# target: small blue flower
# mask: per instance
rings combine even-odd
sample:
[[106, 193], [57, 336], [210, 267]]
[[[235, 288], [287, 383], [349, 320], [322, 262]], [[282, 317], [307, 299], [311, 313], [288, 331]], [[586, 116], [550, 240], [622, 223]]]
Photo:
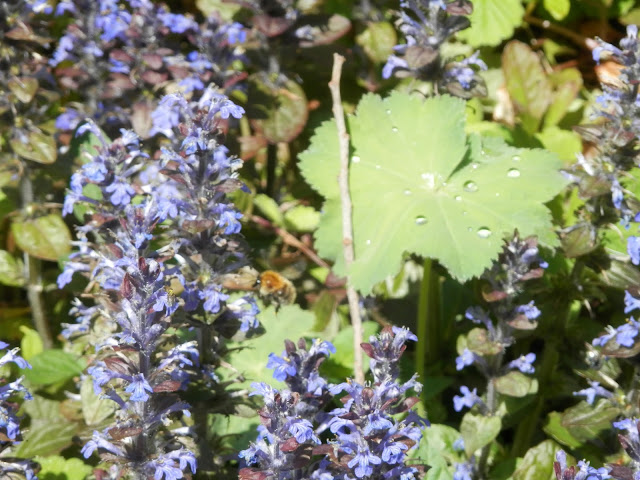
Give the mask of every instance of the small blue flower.
[[464, 407], [471, 408], [475, 405], [482, 402], [480, 398], [477, 394], [477, 388], [474, 388], [471, 392], [468, 387], [463, 385], [460, 389], [462, 396], [457, 395], [453, 397], [454, 405], [454, 410], [459, 413]]
[[301, 444], [308, 441], [312, 441], [317, 444], [321, 443], [315, 434], [312, 423], [306, 419], [298, 419], [293, 421], [289, 427], [289, 432], [295, 437], [297, 442]]
[[532, 353], [520, 356], [518, 359], [512, 361], [508, 364], [508, 368], [512, 369], [516, 368], [522, 372], [530, 374], [535, 372], [535, 369], [532, 364], [536, 358], [536, 354]]
[[613, 394], [607, 390], [600, 386], [599, 382], [595, 381], [589, 381], [588, 383], [592, 386], [590, 387], [573, 393], [574, 396], [585, 396], [588, 404], [592, 405], [594, 403], [596, 395], [606, 398], [613, 398]]
[[149, 393], [153, 393], [153, 388], [149, 384], [142, 373], [134, 375], [131, 382], [125, 389], [125, 391], [132, 394], [130, 398], [131, 401], [140, 402], [146, 402], [149, 398]]
[[462, 354], [456, 358], [456, 370], [460, 371], [466, 366], [473, 365], [475, 356], [469, 349], [465, 348]]
[[640, 237], [630, 236], [627, 241], [627, 251], [631, 258], [632, 263], [635, 265], [640, 265]]
[[539, 317], [541, 313], [539, 309], [535, 306], [533, 300], [526, 304], [516, 307], [515, 311], [520, 314], [524, 314], [528, 320], [534, 320]]
[[358, 449], [358, 452], [355, 457], [348, 462], [348, 466], [351, 468], [356, 467], [355, 470], [356, 477], [361, 478], [371, 475], [373, 473], [373, 469], [372, 465], [377, 465], [381, 464], [382, 460], [378, 457], [373, 454], [367, 449]]
[[287, 352], [283, 352], [283, 356], [281, 358], [273, 353], [270, 353], [268, 359], [267, 368], [274, 369], [273, 378], [279, 381], [284, 381], [288, 376], [292, 376], [296, 375], [297, 371], [295, 366], [290, 359], [285, 356]]

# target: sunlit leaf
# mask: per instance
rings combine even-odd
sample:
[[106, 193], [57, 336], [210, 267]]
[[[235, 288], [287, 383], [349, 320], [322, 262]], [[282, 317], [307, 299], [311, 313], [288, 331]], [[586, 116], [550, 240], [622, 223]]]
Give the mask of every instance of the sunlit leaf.
[[61, 257], [68, 254], [70, 251], [71, 233], [59, 214], [50, 214], [32, 219], [14, 220], [11, 224], [11, 230], [19, 247], [30, 255], [45, 260], [56, 261]]
[[66, 480], [84, 480], [92, 472], [93, 467], [84, 463], [78, 458], [73, 458], [65, 459], [63, 456], [49, 456], [45, 457], [39, 456], [34, 459], [40, 466], [40, 470], [37, 478], [45, 480], [53, 479]]
[[498, 416], [485, 416], [468, 412], [463, 417], [460, 428], [460, 432], [464, 441], [464, 447], [468, 457], [479, 449], [492, 442], [497, 436], [500, 431], [502, 423]]
[[521, 24], [524, 14], [524, 8], [519, 0], [473, 0], [473, 13], [468, 17], [471, 23], [471, 27], [458, 33], [458, 37], [475, 47], [485, 45], [490, 46], [494, 46], [511, 36], [515, 28]]
[[[365, 96], [358, 107], [357, 114], [348, 118], [353, 150], [350, 169], [350, 185], [353, 207], [355, 261], [349, 273], [351, 283], [364, 293], [368, 293], [374, 284], [399, 271], [403, 252], [407, 251], [438, 259], [457, 279], [464, 280], [480, 274], [498, 254], [502, 246], [502, 238], [517, 229], [523, 236], [538, 235], [542, 244], [557, 245], [549, 212], [543, 204], [560, 191], [567, 182], [557, 171], [561, 164], [555, 156], [542, 150], [515, 149], [494, 138], [466, 137], [464, 131], [464, 101], [446, 96], [426, 99], [396, 92], [384, 100], [374, 95]], [[317, 129], [308, 150], [301, 155], [300, 169], [308, 182], [326, 198], [315, 244], [320, 254], [333, 261], [336, 274], [345, 275], [342, 248], [341, 208], [337, 181], [339, 166], [339, 155], [335, 122], [327, 122]]]
[[18, 287], [23, 286], [25, 282], [24, 273], [24, 266], [21, 260], [15, 257], [10, 253], [4, 250], [0, 250], [0, 283], [5, 285]]
[[83, 366], [75, 356], [61, 350], [49, 349], [33, 357], [30, 361], [32, 369], [22, 372], [31, 383], [45, 385], [56, 383], [70, 379], [82, 372]]
[[551, 480], [556, 478], [554, 472], [553, 464], [555, 460], [556, 453], [561, 447], [551, 440], [546, 440], [529, 449], [524, 458], [516, 470], [513, 475], [513, 480]]

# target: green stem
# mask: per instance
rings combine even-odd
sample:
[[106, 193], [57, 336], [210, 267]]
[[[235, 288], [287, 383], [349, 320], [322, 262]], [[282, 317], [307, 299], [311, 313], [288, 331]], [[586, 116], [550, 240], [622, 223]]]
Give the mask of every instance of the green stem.
[[434, 310], [432, 290], [434, 289], [433, 282], [434, 276], [432, 271], [433, 263], [432, 259], [426, 258], [423, 265], [423, 276], [420, 288], [419, 297], [417, 319], [417, 334], [418, 340], [416, 348], [415, 363], [415, 369], [421, 379], [425, 379], [425, 364], [432, 364], [435, 360], [437, 355], [438, 337], [438, 323]]
[[[43, 297], [42, 298], [43, 287], [41, 267], [41, 262], [37, 259], [30, 256], [27, 252], [23, 252], [23, 257], [25, 276], [27, 280], [27, 297], [30, 305], [32, 317], [35, 328], [43, 342], [43, 346], [47, 349], [53, 348], [53, 342], [48, 323], [46, 318]], [[34, 201], [32, 184], [29, 170], [25, 166], [20, 185], [20, 189], [21, 201], [23, 209], [29, 207]]]

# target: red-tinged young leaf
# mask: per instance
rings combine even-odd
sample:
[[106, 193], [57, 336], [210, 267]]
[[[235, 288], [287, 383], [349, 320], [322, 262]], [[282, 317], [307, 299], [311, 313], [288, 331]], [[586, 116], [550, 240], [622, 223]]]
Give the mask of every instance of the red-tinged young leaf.
[[268, 37], [272, 37], [279, 36], [287, 30], [294, 24], [294, 20], [281, 17], [273, 17], [265, 14], [263, 15], [257, 15], [253, 17], [252, 22], [257, 29]]
[[251, 468], [245, 467], [240, 470], [238, 475], [239, 480], [266, 480], [270, 477], [267, 473]]
[[[300, 44], [301, 48], [306, 48], [329, 44], [343, 36], [351, 29], [351, 23], [349, 19], [341, 15], [335, 14], [328, 18], [321, 16], [317, 16], [312, 18], [306, 17], [305, 19], [311, 20], [311, 32], [312, 40], [301, 39]], [[321, 25], [314, 26], [319, 20]]]
[[160, 55], [147, 53], [149, 54], [143, 54], [142, 57], [143, 61], [152, 69], [156, 70], [161, 68], [164, 63], [163, 57]]
[[503, 300], [509, 295], [506, 292], [502, 291], [488, 291], [487, 289], [483, 289], [482, 292], [483, 299], [487, 302], [490, 303]]
[[167, 380], [153, 387], [153, 391], [157, 393], [162, 392], [174, 392], [179, 390], [181, 386], [181, 382], [172, 380]]
[[152, 70], [145, 70], [141, 75], [141, 77], [144, 81], [153, 86], [156, 86], [168, 80], [168, 74], [166, 73], [157, 72]]
[[143, 431], [142, 427], [114, 427], [108, 430], [109, 435], [114, 441], [125, 439], [123, 438], [128, 438], [133, 436], [138, 435]]
[[290, 437], [280, 446], [280, 450], [283, 452], [288, 453], [293, 451], [297, 449], [300, 444], [297, 441], [294, 437]]
[[104, 361], [108, 369], [121, 374], [130, 375], [132, 372], [132, 366], [129, 361], [121, 357], [113, 356], [105, 357]]
[[295, 451], [293, 461], [293, 467], [299, 469], [305, 467], [310, 461], [312, 456], [313, 446], [309, 444], [303, 444]]

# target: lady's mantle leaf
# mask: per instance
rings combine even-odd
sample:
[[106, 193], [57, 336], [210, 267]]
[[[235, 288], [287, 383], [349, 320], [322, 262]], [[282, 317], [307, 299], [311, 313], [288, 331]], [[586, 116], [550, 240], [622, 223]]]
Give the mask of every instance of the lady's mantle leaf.
[[[351, 283], [363, 293], [369, 292], [376, 283], [398, 271], [403, 253], [407, 251], [438, 259], [457, 279], [464, 280], [482, 273], [500, 251], [503, 237], [518, 229], [521, 235], [538, 235], [541, 243], [552, 246], [558, 244], [551, 227], [551, 216], [543, 203], [554, 197], [566, 183], [557, 170], [562, 165], [555, 156], [545, 151], [511, 148], [496, 138], [465, 137], [464, 128], [465, 102], [446, 96], [423, 100], [417, 97], [397, 92], [385, 99], [370, 94], [361, 101], [356, 115], [348, 118], [352, 149], [350, 183], [353, 206], [355, 261], [349, 273]], [[301, 170], [307, 181], [327, 199], [316, 235], [316, 246], [321, 255], [334, 261], [336, 274], [347, 274], [343, 263], [340, 201], [337, 183], [339, 160], [336, 128], [334, 122], [327, 122], [317, 129], [309, 149], [301, 155]]]

